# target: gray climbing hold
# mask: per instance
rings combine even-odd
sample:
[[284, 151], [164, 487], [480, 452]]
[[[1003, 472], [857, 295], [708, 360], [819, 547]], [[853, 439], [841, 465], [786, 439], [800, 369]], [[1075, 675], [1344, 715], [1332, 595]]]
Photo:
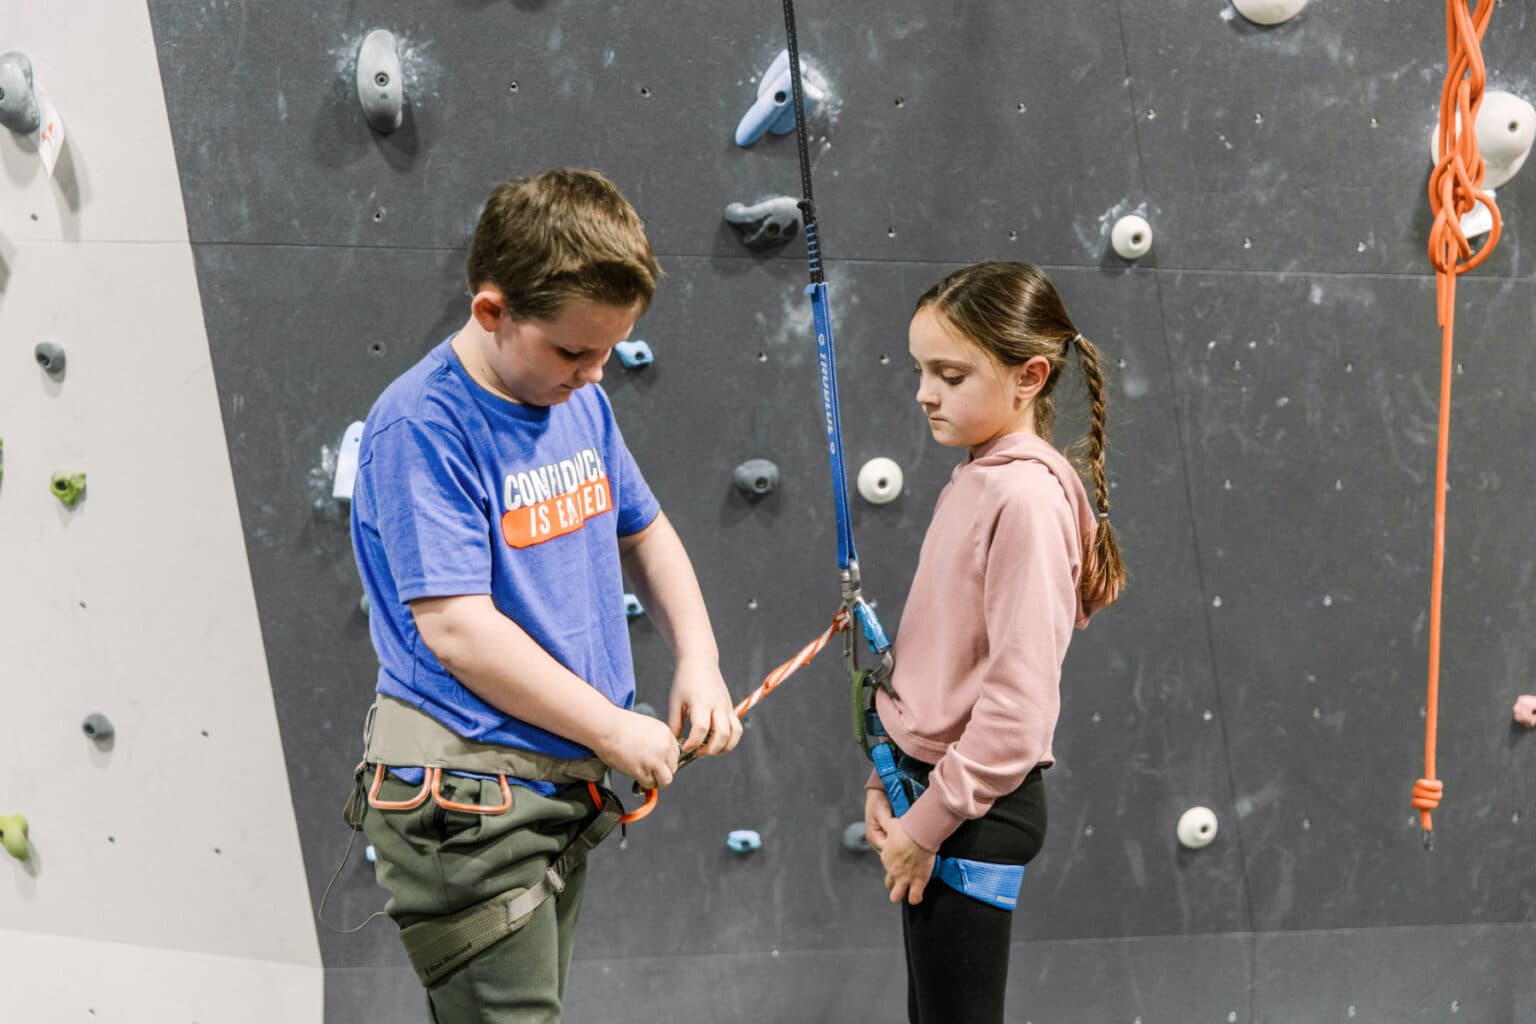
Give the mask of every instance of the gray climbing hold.
[[648, 703], [644, 702], [639, 702], [634, 705], [633, 710], [636, 713], [659, 719], [659, 715], [654, 707]]
[[844, 832], [842, 841], [844, 848], [852, 852], [860, 853], [869, 851], [871, 848], [867, 839], [865, 824], [861, 821], [849, 824]]
[[63, 376], [66, 364], [66, 354], [62, 347], [52, 342], [45, 341], [37, 344], [34, 350], [35, 359], [40, 367], [49, 374], [56, 377]]
[[740, 854], [748, 853], [761, 849], [762, 841], [760, 834], [753, 830], [734, 830], [728, 834], [726, 842], [727, 847], [734, 852]]
[[756, 498], [764, 496], [775, 490], [779, 482], [779, 470], [773, 462], [765, 459], [758, 458], [747, 461], [737, 466], [733, 475], [733, 481], [738, 490], [750, 498]]
[[41, 123], [41, 112], [36, 99], [31, 61], [23, 54], [15, 51], [0, 55], [0, 123], [15, 133], [26, 135], [37, 131]]
[[366, 118], [372, 128], [382, 134], [391, 134], [403, 123], [404, 103], [403, 76], [395, 35], [384, 29], [373, 29], [364, 39], [358, 53], [356, 83], [359, 98]]
[[735, 231], [743, 245], [750, 249], [763, 250], [779, 247], [796, 237], [802, 222], [802, 216], [796, 199], [788, 196], [778, 196], [750, 205], [734, 202], [725, 207], [725, 218]]
[[86, 717], [82, 724], [82, 729], [86, 736], [94, 741], [103, 742], [111, 740], [115, 734], [115, 729], [110, 720], [100, 713], [93, 713]]

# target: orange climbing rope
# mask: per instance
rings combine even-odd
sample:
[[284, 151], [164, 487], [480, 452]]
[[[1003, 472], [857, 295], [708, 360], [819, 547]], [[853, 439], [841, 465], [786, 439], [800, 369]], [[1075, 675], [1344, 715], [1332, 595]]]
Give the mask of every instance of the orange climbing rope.
[[[833, 636], [849, 628], [851, 619], [848, 611], [844, 609], [838, 612], [827, 629], [807, 644], [794, 656], [770, 672], [759, 687], [735, 706], [734, 714], [741, 719], [768, 694], [793, 674], [816, 657], [828, 644]], [[644, 790], [643, 805], [619, 818], [622, 825], [642, 819], [651, 813], [658, 800], [657, 789]], [[595, 784], [589, 783], [589, 790], [596, 805], [602, 807], [601, 797]], [[693, 753], [686, 753], [679, 760], [679, 770], [696, 757]]]
[[[1448, 70], [1442, 92], [1437, 139], [1439, 159], [1429, 181], [1429, 199], [1435, 216], [1430, 236], [1429, 258], [1437, 273], [1438, 320], [1442, 329], [1442, 358], [1436, 474], [1425, 752], [1425, 776], [1414, 785], [1412, 803], [1418, 810], [1426, 841], [1432, 832], [1432, 812], [1439, 804], [1444, 784], [1435, 776], [1448, 452], [1456, 277], [1479, 266], [1492, 252], [1500, 236], [1503, 221], [1494, 199], [1481, 191], [1486, 169], [1477, 145], [1475, 124], [1484, 93], [1485, 69], [1480, 47], [1495, 5], [1493, 0], [1477, 0], [1475, 13], [1467, 0], [1446, 0]], [[1486, 243], [1474, 254], [1460, 223], [1462, 216], [1473, 211], [1480, 201], [1487, 207], [1493, 223]]]

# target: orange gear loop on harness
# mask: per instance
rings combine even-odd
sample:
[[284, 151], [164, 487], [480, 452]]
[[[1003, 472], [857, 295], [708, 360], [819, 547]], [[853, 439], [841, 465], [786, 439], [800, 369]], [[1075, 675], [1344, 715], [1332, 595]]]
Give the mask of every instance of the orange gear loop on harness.
[[[1481, 191], [1486, 171], [1476, 140], [1476, 118], [1482, 103], [1486, 74], [1480, 47], [1495, 5], [1493, 0], [1477, 0], [1475, 13], [1469, 7], [1469, 0], [1447, 0], [1446, 13], [1448, 68], [1442, 92], [1438, 126], [1439, 160], [1429, 182], [1429, 198], [1434, 217], [1429, 244], [1429, 258], [1437, 273], [1437, 311], [1442, 333], [1442, 356], [1436, 474], [1425, 745], [1425, 776], [1414, 785], [1412, 804], [1418, 810], [1426, 841], [1432, 832], [1432, 811], [1439, 806], [1444, 784], [1436, 778], [1436, 752], [1450, 405], [1452, 375], [1456, 277], [1479, 266], [1492, 252], [1501, 235], [1502, 217], [1494, 199]], [[1486, 242], [1475, 255], [1461, 225], [1461, 217], [1474, 209], [1482, 201], [1491, 215], [1491, 229]]]
[[[759, 687], [735, 706], [735, 715], [740, 719], [790, 676], [812, 660], [829, 644], [833, 636], [849, 628], [852, 619], [846, 608], [836, 614], [831, 624], [823, 633], [806, 645], [793, 657], [780, 665], [767, 675]], [[619, 818], [621, 824], [628, 824], [642, 819], [650, 814], [658, 802], [658, 790], [645, 789], [643, 805]], [[679, 770], [695, 758], [690, 752], [679, 759]], [[596, 786], [589, 782], [595, 802], [597, 798]]]
[[376, 766], [374, 779], [368, 797], [369, 805], [380, 810], [411, 810], [422, 805], [429, 796], [439, 806], [447, 810], [476, 814], [500, 814], [509, 810], [512, 804], [512, 793], [506, 775], [497, 775], [502, 794], [502, 803], [498, 805], [483, 805], [461, 804], [444, 797], [441, 791], [442, 769], [435, 767], [425, 767], [421, 788], [413, 798], [401, 801], [387, 801], [379, 799], [378, 795], [387, 768], [381, 763]]

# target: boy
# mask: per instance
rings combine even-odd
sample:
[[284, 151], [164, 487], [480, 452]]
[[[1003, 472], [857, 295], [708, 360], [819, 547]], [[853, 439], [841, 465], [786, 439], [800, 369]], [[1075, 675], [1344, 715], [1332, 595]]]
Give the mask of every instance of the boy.
[[[372, 611], [370, 629], [380, 665], [366, 770], [381, 777], [363, 817], [391, 914], [407, 939], [498, 896], [534, 887], [596, 812], [585, 780], [611, 766], [650, 789], [670, 784], [685, 717], [692, 727], [681, 749], [714, 756], [732, 749], [741, 739], [701, 592], [687, 556], [625, 445], [599, 383], [604, 363], [650, 303], [659, 269], [637, 213], [611, 183], [595, 172], [564, 169], [504, 182], [492, 192], [475, 231], [467, 266], [472, 302], [468, 322], [385, 390], [366, 421], [352, 508], [353, 546]], [[464, 963], [415, 961], [434, 1021], [558, 1021], [584, 882], [582, 863], [521, 924]], [[634, 684], [622, 590], [621, 563], [676, 659], [668, 725], [632, 711]], [[491, 757], [514, 786], [437, 754], [442, 744]], [[431, 756], [392, 758], [405, 732], [430, 736]], [[436, 763], [447, 773], [423, 777], [422, 766]]]

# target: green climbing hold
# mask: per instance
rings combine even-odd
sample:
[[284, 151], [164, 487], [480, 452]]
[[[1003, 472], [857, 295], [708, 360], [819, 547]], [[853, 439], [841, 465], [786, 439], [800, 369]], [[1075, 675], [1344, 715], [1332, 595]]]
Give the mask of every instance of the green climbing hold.
[[86, 488], [86, 474], [60, 471], [54, 473], [51, 479], [51, 491], [65, 506], [72, 507], [79, 501]]
[[17, 860], [27, 860], [30, 855], [27, 818], [20, 814], [0, 816], [0, 845]]

